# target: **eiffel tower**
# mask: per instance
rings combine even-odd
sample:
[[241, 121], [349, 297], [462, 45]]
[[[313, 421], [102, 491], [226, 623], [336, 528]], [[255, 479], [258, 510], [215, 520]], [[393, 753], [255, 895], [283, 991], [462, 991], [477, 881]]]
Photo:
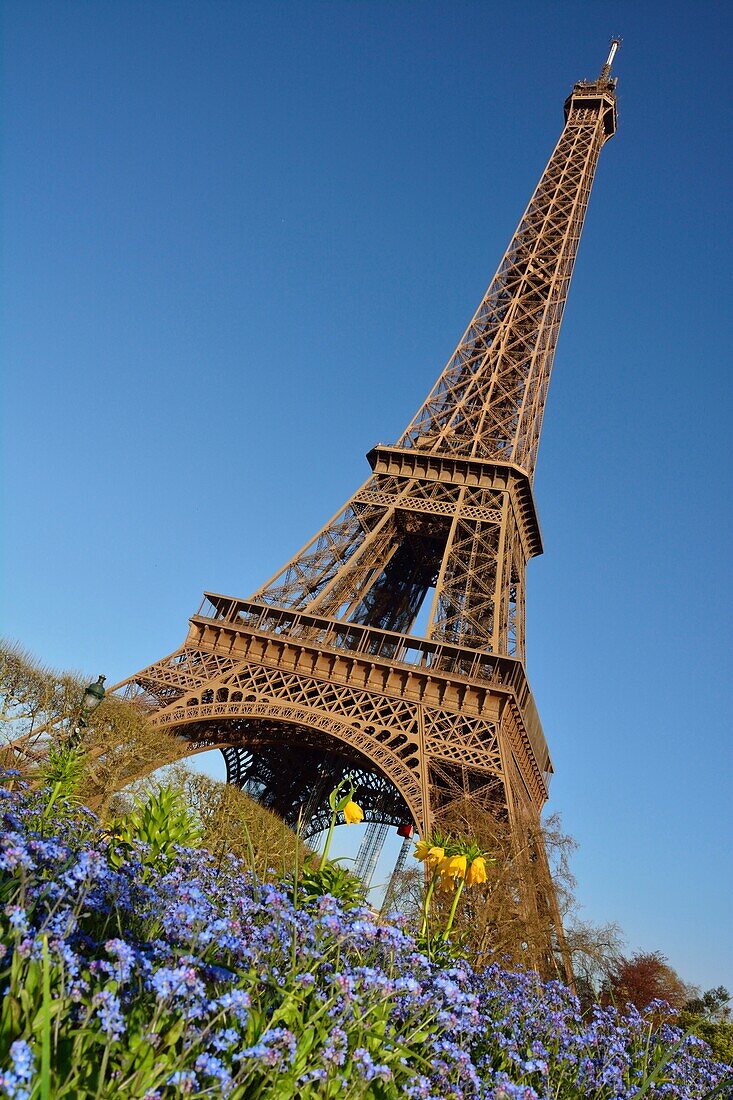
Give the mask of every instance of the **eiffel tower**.
[[[309, 835], [319, 832], [328, 822], [327, 793], [346, 772], [354, 775], [367, 822], [414, 826], [422, 836], [451, 806], [469, 800], [475, 811], [506, 821], [515, 836], [538, 824], [554, 769], [525, 671], [525, 566], [543, 548], [532, 484], [553, 358], [599, 153], [616, 129], [616, 80], [609, 74], [618, 43], [615, 39], [598, 79], [576, 83], [566, 101], [563, 131], [485, 296], [433, 389], [395, 445], [376, 445], [367, 455], [371, 473], [348, 501], [290, 561], [246, 600], [207, 591], [180, 648], [122, 684], [149, 709], [152, 724], [180, 735], [190, 749], [221, 748], [229, 779], [293, 824], [301, 812]], [[422, 604], [430, 608], [423, 634], [413, 633]]]

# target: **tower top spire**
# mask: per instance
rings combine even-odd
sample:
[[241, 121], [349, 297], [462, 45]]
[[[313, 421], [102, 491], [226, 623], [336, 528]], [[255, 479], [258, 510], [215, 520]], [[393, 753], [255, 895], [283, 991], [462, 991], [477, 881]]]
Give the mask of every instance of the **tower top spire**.
[[614, 58], [617, 51], [621, 44], [621, 38], [612, 38], [611, 40], [609, 53], [606, 61], [602, 68], [599, 78], [599, 82], [603, 82], [608, 81]]

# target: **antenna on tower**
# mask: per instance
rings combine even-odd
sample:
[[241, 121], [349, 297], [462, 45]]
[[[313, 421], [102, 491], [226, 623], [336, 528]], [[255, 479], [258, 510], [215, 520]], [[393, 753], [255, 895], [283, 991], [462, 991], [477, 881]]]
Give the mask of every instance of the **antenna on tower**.
[[608, 57], [601, 71], [599, 82], [603, 82], [609, 79], [612, 64], [616, 53], [621, 44], [621, 38], [613, 38], [611, 41], [609, 53]]

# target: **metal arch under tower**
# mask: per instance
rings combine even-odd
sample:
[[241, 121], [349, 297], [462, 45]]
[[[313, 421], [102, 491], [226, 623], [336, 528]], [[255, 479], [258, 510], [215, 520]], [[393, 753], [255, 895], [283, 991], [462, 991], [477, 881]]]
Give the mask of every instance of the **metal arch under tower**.
[[[309, 814], [312, 834], [328, 820], [326, 793], [346, 771], [355, 774], [367, 822], [413, 823], [424, 836], [435, 819], [469, 800], [476, 811], [507, 822], [516, 838], [536, 833], [553, 766], [525, 672], [525, 567], [543, 549], [532, 485], [549, 381], [559, 330], [600, 150], [616, 129], [616, 81], [609, 75], [614, 48], [596, 81], [577, 82], [565, 103], [564, 128], [492, 282], [445, 369], [396, 445], [378, 445], [367, 455], [372, 473], [341, 509], [292, 559], [247, 600], [207, 592], [181, 648], [125, 682], [151, 712], [151, 722], [196, 744], [222, 747], [230, 780], [251, 791], [292, 824], [300, 810]], [[434, 590], [425, 636], [411, 633], [428, 591]], [[563, 946], [562, 930], [548, 873], [546, 901], [555, 915], [556, 942]]]

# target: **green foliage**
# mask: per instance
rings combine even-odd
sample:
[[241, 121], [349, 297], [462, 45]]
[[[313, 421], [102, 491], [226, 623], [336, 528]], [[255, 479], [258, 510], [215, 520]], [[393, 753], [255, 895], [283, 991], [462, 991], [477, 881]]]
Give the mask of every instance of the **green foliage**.
[[[173, 875], [165, 865], [153, 867], [143, 885], [137, 849], [117, 873], [110, 868], [98, 832], [80, 844], [91, 817], [70, 809], [51, 822], [58, 834], [40, 840], [34, 826], [37, 791], [29, 799], [5, 798], [15, 823], [13, 835], [0, 840], [0, 890], [7, 890], [0, 912], [0, 989], [0, 1090], [19, 1100], [129, 1100], [224, 1096], [236, 1100], [400, 1100], [404, 1096], [465, 1097], [553, 1096], [553, 1100], [609, 1100], [613, 1097], [727, 1100], [731, 1085], [723, 1067], [710, 1066], [675, 1028], [662, 1038], [644, 1021], [619, 1023], [615, 1011], [603, 1012], [586, 1031], [572, 1000], [557, 986], [543, 987], [534, 974], [493, 971], [480, 976], [453, 965], [447, 974], [428, 963], [405, 933], [327, 900], [312, 911], [228, 861], [200, 851], [177, 850]], [[143, 819], [160, 827], [160, 814], [151, 810]], [[171, 791], [156, 796], [170, 811]]]
[[362, 882], [354, 873], [340, 865], [338, 860], [324, 862], [318, 869], [305, 869], [299, 880], [300, 893], [307, 899], [315, 900], [326, 894], [330, 895], [336, 899], [348, 910], [365, 904], [366, 891]]
[[134, 846], [144, 845], [142, 859], [146, 866], [160, 868], [174, 861], [177, 847], [195, 848], [201, 845], [203, 833], [200, 823], [186, 804], [180, 792], [163, 786], [155, 788], [147, 797], [139, 797], [129, 815], [112, 822], [108, 830], [111, 840], [109, 858], [111, 865], [119, 868], [128, 858]]
[[[347, 804], [353, 799], [355, 792], [355, 788], [351, 776], [347, 774], [330, 793], [328, 798], [329, 804], [333, 814], [343, 811]], [[342, 793], [346, 788], [346, 794]]]
[[730, 995], [726, 987], [720, 986], [688, 1000], [679, 1016], [679, 1025], [709, 1044], [716, 1060], [733, 1066], [733, 1022], [730, 1018]]
[[679, 1016], [678, 1025], [705, 1041], [710, 1046], [714, 1060], [733, 1066], [733, 1023], [728, 1021], [718, 1021], [708, 1020], [684, 1011]]
[[415, 937], [418, 948], [431, 962], [438, 966], [447, 967], [453, 966], [458, 962], [471, 960], [471, 946], [466, 933], [460, 933], [446, 939], [441, 935], [432, 935], [426, 933]]
[[51, 744], [46, 762], [40, 771], [45, 800], [39, 816], [38, 827], [42, 829], [44, 820], [48, 818], [55, 806], [57, 811], [64, 805], [67, 809], [80, 804], [77, 792], [83, 779], [85, 768], [85, 753], [81, 747], [67, 740]]
[[329, 794], [331, 818], [323, 852], [317, 868], [309, 866], [299, 875], [297, 862], [295, 872], [289, 879], [291, 897], [297, 905], [299, 899], [307, 904], [327, 894], [338, 900], [348, 910], [363, 905], [366, 899], [366, 889], [360, 879], [352, 872], [341, 866], [339, 860], [328, 860], [334, 830], [339, 813], [344, 813], [351, 804], [362, 817], [362, 810], [352, 802], [355, 790], [351, 775], [346, 775]]
[[45, 788], [58, 789], [60, 798], [78, 801], [75, 797], [85, 772], [85, 753], [82, 747], [67, 741], [55, 742], [50, 746], [47, 759], [42, 769], [42, 777]]

